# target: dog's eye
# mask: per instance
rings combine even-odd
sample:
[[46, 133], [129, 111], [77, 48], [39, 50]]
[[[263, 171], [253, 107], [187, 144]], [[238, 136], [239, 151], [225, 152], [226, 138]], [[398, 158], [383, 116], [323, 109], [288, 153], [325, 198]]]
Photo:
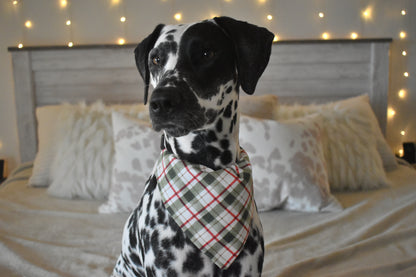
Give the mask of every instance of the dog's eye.
[[203, 52], [202, 57], [207, 60], [208, 60], [212, 59], [215, 55], [215, 52], [211, 50], [206, 50], [204, 51]]
[[159, 56], [154, 57], [152, 59], [152, 63], [155, 65], [159, 65], [160, 64], [160, 60]]

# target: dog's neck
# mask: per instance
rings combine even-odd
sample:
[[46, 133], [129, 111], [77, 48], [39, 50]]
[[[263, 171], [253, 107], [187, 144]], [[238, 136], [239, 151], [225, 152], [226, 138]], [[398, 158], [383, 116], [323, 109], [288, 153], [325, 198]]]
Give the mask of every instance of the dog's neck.
[[215, 120], [204, 129], [191, 132], [185, 136], [177, 137], [172, 137], [165, 133], [165, 146], [167, 150], [173, 153], [180, 159], [194, 163], [204, 165], [212, 169], [217, 169], [224, 168], [236, 162], [239, 157], [240, 150], [239, 141], [239, 121], [238, 98], [238, 90], [233, 90], [230, 94], [234, 94], [230, 97], [222, 97], [223, 103]]

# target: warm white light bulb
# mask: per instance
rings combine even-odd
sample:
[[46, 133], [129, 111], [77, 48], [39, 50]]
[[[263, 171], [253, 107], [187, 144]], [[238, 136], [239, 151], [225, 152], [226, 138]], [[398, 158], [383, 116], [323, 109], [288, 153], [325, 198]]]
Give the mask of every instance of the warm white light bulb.
[[330, 34], [326, 32], [324, 32], [324, 34], [323, 32], [321, 36], [322, 38], [322, 39], [326, 40], [330, 38]]
[[125, 44], [125, 39], [123, 38], [119, 38], [118, 40], [118, 44], [121, 45]]
[[399, 33], [400, 38], [402, 39], [406, 38], [407, 35], [406, 32], [402, 31]]
[[19, 3], [17, 2], [19, 1], [15, 0], [11, 3], [13, 3], [13, 5], [17, 5]]
[[18, 48], [23, 48], [23, 44], [21, 43], [19, 43], [18, 46]]
[[407, 54], [407, 53], [404, 49], [402, 52], [403, 57], [404, 56], [408, 55]]
[[273, 16], [269, 14], [268, 16], [267, 14], [267, 19], [270, 20], [274, 19], [273, 18]]
[[398, 150], [399, 157], [403, 157], [404, 155], [404, 151], [402, 148]]
[[68, 47], [73, 47], [73, 42], [71, 41], [72, 42], [68, 42]]
[[372, 18], [372, 7], [368, 7], [363, 11], [362, 12], [362, 17], [366, 20], [368, 20]]
[[60, 3], [61, 7], [64, 8], [66, 7], [68, 3], [67, 4], [67, 0], [61, 0]]
[[279, 39], [278, 35], [276, 33], [274, 36], [273, 42], [277, 42]]
[[358, 38], [358, 34], [356, 32], [352, 32], [350, 35], [351, 39], [357, 39]]
[[182, 14], [180, 13], [176, 13], [174, 16], [175, 20], [180, 21], [182, 18]]
[[320, 18], [324, 18], [324, 16], [325, 16], [323, 12], [319, 12], [318, 15]]
[[403, 130], [399, 133], [403, 136], [405, 136], [406, 132]]
[[402, 89], [401, 89], [398, 93], [399, 98], [403, 98], [402, 99], [406, 97], [406, 90]]
[[66, 23], [67, 26], [70, 26], [71, 24], [71, 20], [67, 20]]
[[395, 116], [396, 112], [393, 108], [388, 108], [388, 114], [389, 118], [391, 118]]
[[32, 26], [32, 22], [29, 20], [28, 19], [25, 23], [26, 28], [31, 28]]
[[404, 15], [402, 16], [406, 15], [406, 10], [402, 9], [404, 10], [401, 10], [401, 15]]
[[126, 17], [124, 16], [123, 15], [120, 19], [121, 22], [126, 22]]
[[405, 77], [409, 77], [409, 73], [408, 72], [404, 72], [403, 75]]

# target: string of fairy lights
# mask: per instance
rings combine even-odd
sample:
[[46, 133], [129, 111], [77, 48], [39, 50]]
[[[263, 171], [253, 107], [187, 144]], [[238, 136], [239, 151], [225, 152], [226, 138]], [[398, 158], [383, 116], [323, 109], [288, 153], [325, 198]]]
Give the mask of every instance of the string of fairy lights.
[[[69, 47], [73, 47], [76, 43], [74, 40], [72, 29], [73, 29], [72, 12], [70, 0], [54, 0], [59, 2], [59, 7], [65, 11], [65, 21], [61, 23], [64, 24], [67, 30], [67, 40], [65, 44]], [[114, 6], [118, 6], [120, 27], [120, 32], [122, 35], [114, 43], [122, 45], [126, 43], [126, 25], [128, 21], [126, 14], [126, 8], [123, 0], [109, 0], [110, 5]], [[24, 3], [25, 0], [11, 0], [12, 4], [19, 15], [19, 20], [22, 20], [23, 28], [21, 41], [17, 43], [18, 48], [24, 48], [25, 33], [36, 27], [36, 22], [33, 22], [31, 19], [23, 18], [23, 15], [18, 13], [18, 11]], [[320, 39], [327, 40], [333, 38], [332, 34], [326, 30], [326, 23], [325, 25], [326, 14], [325, 10], [319, 10], [314, 12], [324, 31], [320, 34]], [[405, 80], [410, 77], [408, 71], [401, 72], [404, 81], [402, 82], [401, 87], [396, 94], [397, 99], [401, 100], [405, 100], [408, 94], [408, 90], [405, 86], [406, 82]], [[360, 17], [362, 20], [362, 24], [372, 20], [374, 15], [374, 6], [370, 5], [360, 11]], [[175, 0], [159, 0], [162, 1], [172, 1], [172, 21], [181, 22], [184, 17], [183, 12], [176, 11]], [[345, 37], [354, 40], [361, 37], [360, 31], [363, 32], [364, 25], [362, 25], [361, 30], [353, 30]], [[397, 114], [397, 113], [393, 106], [389, 106], [387, 114], [388, 116], [388, 120], [392, 120]], [[407, 34], [405, 30], [400, 30], [395, 39], [402, 41], [407, 40]], [[274, 15], [270, 13], [266, 13], [264, 18], [266, 22], [272, 22], [274, 19]], [[408, 58], [409, 54], [407, 49], [400, 49], [400, 55], [404, 58]], [[402, 17], [408, 16], [407, 11], [399, 7], [397, 11]], [[398, 155], [403, 156], [403, 150], [400, 145], [394, 149]], [[264, 5], [269, 0], [252, 0]], [[403, 137], [407, 134], [406, 130], [402, 129], [399, 136]], [[275, 35], [274, 41], [280, 40], [281, 38], [276, 32]], [[234, 0], [217, 0], [220, 1], [229, 3]], [[209, 17], [219, 16], [216, 14], [210, 14]]]

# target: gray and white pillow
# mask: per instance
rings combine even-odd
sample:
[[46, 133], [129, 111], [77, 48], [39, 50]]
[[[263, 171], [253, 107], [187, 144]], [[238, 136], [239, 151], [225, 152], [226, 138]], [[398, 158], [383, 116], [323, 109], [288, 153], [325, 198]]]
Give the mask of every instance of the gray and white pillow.
[[253, 170], [254, 194], [259, 211], [265, 211], [277, 208], [309, 212], [332, 211], [342, 210], [341, 204], [331, 195], [329, 185], [322, 143], [324, 139], [321, 132], [322, 128], [319, 115], [283, 123], [275, 121], [242, 116], [240, 123], [240, 145], [246, 150], [249, 155]]
[[160, 134], [156, 133], [151, 127], [150, 123], [118, 112], [112, 112], [112, 121], [114, 141], [115, 157], [111, 184], [108, 201], [99, 207], [99, 213], [106, 213], [129, 212], [135, 208], [144, 189], [145, 184], [152, 172], [154, 164], [160, 152]]

